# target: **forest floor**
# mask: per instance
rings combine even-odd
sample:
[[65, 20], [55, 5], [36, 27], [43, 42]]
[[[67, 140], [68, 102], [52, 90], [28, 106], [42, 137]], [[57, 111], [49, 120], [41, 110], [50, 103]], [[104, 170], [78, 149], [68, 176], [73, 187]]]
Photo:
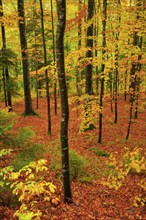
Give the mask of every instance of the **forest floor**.
[[[117, 162], [121, 160], [123, 154], [127, 152], [127, 149], [132, 152], [136, 147], [140, 148], [143, 155], [146, 147], [146, 129], [145, 125], [146, 119], [146, 111], [143, 104], [144, 100], [144, 95], [140, 95], [140, 104], [138, 115], [138, 119], [134, 120], [131, 127], [130, 136], [128, 141], [125, 140], [129, 117], [129, 102], [124, 102], [123, 97], [118, 100], [118, 123], [114, 125], [114, 113], [110, 111], [110, 101], [108, 97], [104, 102], [103, 123], [103, 144], [97, 144], [98, 136], [98, 127], [91, 131], [83, 132], [85, 133], [79, 132], [80, 120], [80, 110], [77, 112], [70, 104], [69, 137], [69, 148], [77, 151], [81, 155], [88, 159], [89, 163], [86, 168], [88, 173], [92, 174], [92, 181], [81, 181], [75, 178], [72, 180], [71, 185], [73, 200], [73, 204], [64, 204], [63, 193], [61, 178], [61, 171], [58, 172], [54, 169], [50, 170], [50, 179], [57, 187], [59, 202], [57, 206], [52, 206], [52, 205], [45, 207], [45, 204], [40, 204], [41, 210], [43, 210], [43, 215], [42, 220], [122, 220], [131, 220], [146, 219], [146, 207], [139, 206], [137, 207], [134, 206], [134, 197], [144, 193], [138, 184], [145, 174], [138, 174], [135, 172], [130, 172], [123, 181], [122, 185], [118, 190], [110, 189], [102, 184], [100, 183], [106, 168], [109, 157], [99, 156], [95, 155], [91, 148], [98, 148], [114, 156]], [[24, 127], [29, 126], [35, 131], [35, 137], [33, 138], [36, 143], [44, 144], [45, 148], [44, 158], [48, 160], [48, 162], [55, 156], [55, 150], [59, 148], [60, 120], [60, 107], [58, 107], [58, 114], [54, 116], [53, 103], [51, 105], [52, 136], [47, 134], [47, 107], [46, 100], [43, 98], [39, 100], [39, 107], [36, 111], [40, 116], [33, 116], [23, 117], [22, 114], [24, 110], [24, 102], [13, 104], [13, 111], [18, 114], [18, 120], [14, 126], [14, 130]], [[15, 219], [13, 216], [14, 210], [7, 205], [5, 204], [0, 206], [0, 215], [2, 220], [8, 220]], [[0, 199], [1, 201], [8, 199], [6, 195], [3, 195], [4, 197]], [[35, 101], [32, 102], [35, 109]], [[57, 158], [56, 162], [59, 163], [57, 160], [61, 159]]]

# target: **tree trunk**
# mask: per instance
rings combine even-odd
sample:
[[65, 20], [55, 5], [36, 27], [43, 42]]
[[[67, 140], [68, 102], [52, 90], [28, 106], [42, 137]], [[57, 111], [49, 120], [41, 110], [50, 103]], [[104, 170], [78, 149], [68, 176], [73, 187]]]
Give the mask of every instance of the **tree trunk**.
[[[88, 25], [87, 32], [87, 36], [86, 47], [88, 48], [86, 53], [86, 57], [90, 59], [90, 63], [87, 65], [86, 70], [86, 86], [85, 93], [89, 95], [91, 95], [93, 93], [92, 86], [92, 63], [93, 51], [92, 53], [93, 47], [93, 38], [92, 40], [93, 34], [93, 22], [89, 27]], [[93, 18], [94, 12], [94, 0], [88, 0], [88, 12], [87, 21], [89, 21]]]
[[102, 23], [103, 32], [102, 41], [102, 48], [103, 46], [102, 54], [103, 58], [102, 71], [101, 83], [100, 94], [99, 107], [100, 105], [99, 120], [99, 130], [98, 139], [98, 143], [101, 143], [102, 141], [102, 123], [103, 111], [102, 113], [103, 104], [104, 88], [104, 71], [105, 67], [104, 60], [105, 53], [106, 41], [106, 26], [107, 10], [107, 0], [103, 0], [103, 15], [104, 17]]
[[65, 74], [64, 57], [64, 34], [66, 22], [66, 5], [64, 0], [57, 0], [57, 8], [58, 20], [56, 36], [56, 60], [58, 76], [60, 93], [61, 101], [61, 134], [60, 138], [61, 138], [62, 159], [62, 172], [63, 176], [64, 196], [65, 202], [69, 203], [72, 202], [71, 188], [70, 183], [69, 160], [69, 156], [68, 137], [68, 125], [69, 115], [68, 98], [66, 82]]
[[[134, 116], [136, 120], [138, 117], [138, 106], [139, 98], [139, 94], [140, 90], [139, 92], [140, 77], [137, 76], [136, 81], [136, 90], [135, 99], [136, 103], [135, 110], [135, 115]], [[139, 47], [142, 51], [142, 37], [143, 36], [139, 37]], [[139, 63], [138, 62], [137, 67], [138, 72], [140, 72], [142, 67], [143, 66]], [[138, 61], [142, 59], [142, 54], [139, 54], [138, 57]]]
[[[45, 70], [46, 86], [46, 93], [47, 103], [48, 119], [48, 133], [51, 134], [51, 117], [50, 104], [50, 100], [49, 85], [48, 72], [49, 71]], [[44, 14], [43, 9], [42, 0], [40, 0], [40, 5], [41, 15], [41, 19], [42, 35], [43, 44], [44, 56], [44, 64], [46, 67], [47, 63], [47, 58], [46, 45], [45, 38], [44, 23]]]
[[[121, 17], [119, 13], [117, 16], [117, 19], [118, 23], [116, 29], [117, 29], [116, 38], [115, 53], [115, 95], [114, 99], [115, 103], [115, 116], [114, 123], [117, 123], [118, 121], [118, 94], [119, 82], [119, 78], [118, 63], [119, 50], [118, 45], [120, 30]], [[118, 0], [117, 7], [117, 11], [118, 13], [118, 8], [120, 8], [121, 4], [120, 0]]]
[[7, 107], [8, 106], [7, 101], [7, 95], [6, 90], [6, 86], [5, 75], [4, 68], [3, 66], [2, 73], [3, 85], [4, 97], [5, 103], [5, 107]]
[[[133, 108], [133, 104], [136, 98], [136, 88], [138, 81], [137, 82], [137, 77], [136, 72], [137, 72], [139, 68], [138, 64], [138, 60], [140, 59], [139, 55], [138, 58], [137, 63], [136, 61], [132, 61], [132, 66], [130, 76], [131, 83], [130, 86], [130, 108], [129, 121], [127, 131], [126, 140], [130, 139], [129, 138], [130, 132], [132, 121]], [[138, 30], [134, 30], [133, 37], [133, 46], [135, 47], [139, 46], [140, 48], [139, 41]], [[139, 18], [139, 12], [141, 9], [140, 10], [141, 2], [142, 1], [138, 0], [136, 2], [137, 9], [136, 16], [136, 20], [140, 19]]]
[[[6, 76], [2, 78], [6, 80], [2, 82], [4, 82], [4, 90], [5, 88], [4, 93], [6, 107], [7, 105], [12, 111], [12, 105], [11, 92], [9, 86], [9, 73], [8, 66], [4, 67], [3, 75], [4, 75]], [[1, 20], [1, 27], [2, 39], [2, 43], [3, 47], [2, 50], [6, 50], [6, 42], [5, 29], [4, 24]], [[2, 0], [0, 0], [0, 18], [4, 17], [3, 16], [3, 7]], [[7, 96], [7, 100], [6, 98]]]
[[[76, 85], [77, 95], [80, 96], [81, 96], [82, 93], [80, 85], [81, 77], [81, 71], [79, 71], [81, 70], [77, 71], [76, 76]], [[78, 50], [82, 49], [81, 48], [82, 43], [81, 40], [82, 29], [82, 25], [80, 22], [78, 25]], [[79, 0], [78, 3], [79, 4], [78, 9], [80, 12], [82, 5], [82, 0]], [[78, 60], [80, 61], [80, 56]]]
[[[88, 95], [86, 99], [85, 100], [85, 118], [83, 119], [84, 121], [83, 131], [91, 130], [95, 128], [92, 122], [93, 121], [89, 119], [92, 118], [91, 111], [91, 97], [89, 97], [93, 94], [92, 79], [92, 75], [93, 69], [92, 65], [93, 51], [93, 23], [92, 23], [88, 26], [87, 31], [87, 35], [86, 48], [87, 46], [86, 58], [90, 59], [89, 60], [89, 63], [86, 68], [86, 82], [85, 93]], [[87, 22], [90, 22], [93, 17], [94, 13], [94, 0], [88, 0], [88, 7]]]
[[[50, 0], [51, 2], [51, 18], [52, 32], [52, 37], [53, 51], [53, 59], [55, 65], [55, 40], [54, 27], [54, 23], [53, 8], [53, 4], [52, 0]], [[54, 80], [54, 112], [56, 116], [57, 114], [57, 83], [55, 78]]]
[[31, 95], [30, 88], [30, 84], [29, 67], [28, 59], [27, 48], [26, 34], [25, 27], [25, 23], [24, 6], [24, 0], [19, 0], [17, 1], [18, 5], [18, 9], [19, 23], [20, 41], [21, 48], [22, 60], [23, 72], [24, 90], [25, 107], [25, 111], [24, 114], [29, 115], [34, 114], [34, 112], [32, 108]]

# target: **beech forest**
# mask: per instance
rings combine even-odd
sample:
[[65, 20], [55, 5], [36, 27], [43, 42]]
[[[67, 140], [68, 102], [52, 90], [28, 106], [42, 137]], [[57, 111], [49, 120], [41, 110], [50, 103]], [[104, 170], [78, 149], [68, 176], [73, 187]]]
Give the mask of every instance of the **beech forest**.
[[142, 220], [146, 219], [146, 4], [145, 0], [0, 0], [0, 147], [0, 220], [7, 220]]

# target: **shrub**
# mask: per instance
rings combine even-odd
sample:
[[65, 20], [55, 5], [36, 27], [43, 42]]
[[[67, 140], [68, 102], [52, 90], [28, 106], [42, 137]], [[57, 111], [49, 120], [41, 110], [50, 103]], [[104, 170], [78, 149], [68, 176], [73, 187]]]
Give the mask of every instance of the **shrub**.
[[45, 177], [44, 173], [48, 172], [48, 170], [47, 165], [46, 167], [47, 161], [42, 159], [35, 162], [32, 162], [28, 165], [23, 167], [20, 171], [16, 172], [14, 172], [12, 168], [7, 169], [3, 169], [3, 178], [8, 181], [7, 185], [9, 185], [11, 190], [13, 194], [17, 196], [18, 200], [21, 204], [19, 209], [15, 212], [14, 216], [18, 217], [20, 219], [30, 220], [34, 218], [41, 219], [42, 213], [40, 207], [40, 202], [44, 204], [46, 202], [52, 203], [56, 205], [57, 204], [59, 200], [56, 195], [54, 198], [55, 189], [56, 191], [56, 186], [51, 182], [45, 180], [46, 177]]
[[[105, 172], [106, 178], [103, 178], [102, 183], [102, 184], [107, 186], [112, 189], [112, 188], [118, 190], [122, 185], [127, 175], [131, 172], [133, 172], [137, 174], [145, 174], [146, 170], [146, 161], [145, 156], [142, 156], [141, 152], [140, 154], [141, 149], [139, 148], [135, 148], [134, 150], [130, 152], [128, 149], [126, 153], [125, 153], [121, 159], [122, 160], [116, 161], [116, 160], [112, 154], [107, 162], [107, 166]], [[140, 205], [144, 206], [145, 202], [146, 202], [146, 198], [143, 193], [146, 188], [145, 180], [144, 180], [142, 176], [142, 180], [138, 184], [141, 188], [142, 193], [138, 195], [134, 198], [134, 205], [136, 206]]]
[[0, 109], [0, 139], [3, 140], [3, 139], [7, 134], [8, 136], [9, 131], [12, 129], [14, 124], [17, 117], [15, 113], [13, 112], [8, 112], [7, 109]]
[[[86, 168], [89, 164], [89, 162], [86, 158], [82, 156], [74, 150], [72, 149], [70, 149], [69, 153], [70, 171], [70, 176], [71, 180], [76, 179], [77, 179], [83, 182], [90, 182], [92, 177], [91, 176], [86, 170]], [[55, 147], [54, 151], [54, 155], [51, 160], [51, 168], [56, 170], [58, 172], [59, 170], [61, 174], [61, 167], [62, 169], [61, 160], [61, 153], [59, 148]]]
[[11, 164], [14, 168], [15, 171], [18, 171], [25, 166], [28, 165], [28, 164], [36, 159], [41, 159], [44, 153], [44, 146], [40, 144], [35, 144], [30, 142], [30, 143], [27, 144], [27, 146], [25, 146], [25, 148], [22, 146], [23, 147], [20, 152], [18, 152], [15, 158], [11, 163]]
[[28, 144], [28, 141], [30, 141], [30, 138], [34, 137], [34, 133], [35, 134], [33, 130], [29, 127], [25, 127], [18, 129], [16, 138], [15, 139], [16, 144], [15, 142], [16, 147], [21, 147], [22, 149], [22, 145]]
[[97, 148], [90, 148], [91, 152], [92, 150], [96, 156], [109, 157], [110, 155], [110, 154], [96, 147]]
[[71, 180], [74, 179], [78, 178], [76, 179], [78, 179], [86, 175], [85, 172], [85, 167], [87, 166], [88, 162], [88, 160], [84, 157], [82, 156], [74, 150], [70, 150], [69, 154], [70, 162], [70, 176]]

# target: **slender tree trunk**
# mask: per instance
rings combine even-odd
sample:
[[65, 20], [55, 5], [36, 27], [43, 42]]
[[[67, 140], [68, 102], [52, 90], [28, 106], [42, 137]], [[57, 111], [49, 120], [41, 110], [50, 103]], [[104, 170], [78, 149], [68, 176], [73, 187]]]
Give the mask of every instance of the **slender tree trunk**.
[[112, 113], [113, 111], [113, 78], [112, 74], [113, 76], [112, 72], [109, 73], [110, 83], [109, 81], [110, 85], [110, 107]]
[[[76, 86], [77, 96], [80, 97], [82, 93], [81, 86], [80, 87], [81, 77], [82, 71], [77, 68], [76, 75]], [[81, 41], [82, 31], [82, 25], [80, 22], [78, 25], [78, 50], [80, 50], [82, 45], [82, 39]], [[80, 11], [82, 7], [82, 0], [78, 0], [78, 11]], [[77, 105], [78, 106], [80, 105], [80, 102], [78, 98]], [[81, 58], [79, 56], [78, 61], [79, 63]], [[77, 117], [78, 115], [78, 108], [77, 109]]]
[[106, 26], [107, 10], [107, 0], [103, 0], [103, 15], [104, 17], [102, 22], [103, 34], [102, 43], [103, 51], [102, 49], [103, 62], [101, 71], [102, 71], [101, 83], [100, 92], [100, 97], [99, 104], [100, 108], [99, 117], [99, 130], [98, 139], [98, 143], [101, 143], [102, 141], [102, 127], [103, 111], [102, 113], [103, 104], [104, 88], [104, 71], [105, 67], [104, 60], [105, 53], [106, 41]]
[[[5, 74], [4, 80], [5, 78], [4, 87], [5, 87], [4, 96], [6, 98], [7, 95], [7, 99], [6, 100], [5, 98], [5, 103], [7, 107], [7, 104], [12, 111], [12, 103], [11, 94], [9, 86], [9, 73], [8, 66], [4, 67], [4, 69], [3, 74]], [[4, 24], [1, 20], [1, 27], [2, 39], [2, 43], [3, 47], [2, 49], [3, 51], [6, 50], [6, 40], [5, 29]], [[0, 0], [0, 18], [4, 17], [3, 16], [3, 7], [2, 0]], [[6, 95], [5, 93], [6, 91]]]
[[[95, 46], [95, 57], [96, 57], [98, 56], [98, 52], [97, 48], [98, 44], [98, 38], [99, 28], [99, 24], [97, 16], [97, 12], [99, 11], [100, 4], [99, 2], [97, 6], [95, 1], [94, 15], [95, 13], [94, 26], [94, 34], [95, 38], [94, 42]], [[95, 69], [96, 75], [96, 80], [95, 78], [96, 88], [96, 94], [99, 95], [99, 69], [97, 65], [96, 66], [96, 71]]]
[[115, 103], [115, 116], [114, 123], [117, 123], [118, 117], [118, 46], [116, 43], [115, 56], [115, 95], [114, 99]]
[[36, 87], [35, 85], [36, 89], [36, 109], [38, 109], [39, 103], [39, 99], [38, 84], [38, 55], [37, 51], [38, 53], [37, 48], [37, 38], [36, 23], [36, 0], [34, 2], [33, 14], [33, 18], [35, 22], [34, 23], [34, 39], [35, 53], [35, 63], [36, 77], [35, 83]]
[[[131, 77], [130, 80], [131, 80], [130, 89], [130, 108], [129, 121], [127, 131], [126, 140], [130, 139], [129, 138], [130, 132], [132, 121], [133, 108], [133, 104], [135, 100], [135, 92], [136, 80], [136, 76], [135, 74], [137, 70], [137, 66], [136, 62], [133, 62], [132, 65], [130, 77]], [[137, 34], [135, 31], [134, 36], [134, 46], [138, 45], [137, 44]]]
[[[76, 85], [77, 95], [80, 96], [81, 96], [82, 91], [81, 90], [80, 84], [81, 78], [81, 71], [79, 71], [81, 70], [77, 71], [76, 76]], [[78, 50], [82, 49], [81, 48], [82, 42], [81, 41], [82, 29], [82, 25], [80, 22], [78, 25]], [[78, 9], [80, 12], [82, 5], [82, 0], [79, 0], [78, 3], [79, 4]], [[79, 60], [80, 62], [80, 58], [79, 56]]]
[[21, 47], [22, 60], [23, 72], [24, 90], [25, 108], [25, 114], [28, 115], [34, 114], [34, 112], [32, 108], [31, 95], [30, 88], [30, 84], [29, 67], [28, 59], [27, 48], [26, 34], [25, 27], [25, 23], [24, 6], [24, 0], [19, 0], [17, 1], [18, 5], [18, 9], [19, 23], [20, 41]]
[[68, 135], [68, 125], [69, 115], [68, 98], [66, 82], [65, 74], [64, 55], [64, 36], [66, 21], [66, 4], [64, 0], [57, 0], [57, 8], [58, 20], [56, 36], [56, 60], [58, 76], [60, 92], [61, 102], [61, 134], [60, 138], [61, 138], [62, 159], [62, 172], [63, 176], [64, 196], [65, 202], [70, 203], [72, 202], [72, 198], [70, 182], [69, 161], [69, 156]]
[[[56, 60], [55, 57], [55, 40], [54, 27], [54, 23], [53, 8], [53, 4], [52, 0], [50, 0], [51, 2], [51, 17], [52, 31], [52, 37], [53, 51], [53, 57], [54, 65]], [[57, 85], [56, 78], [53, 80], [55, 80], [54, 83], [54, 112], [56, 116], [57, 114]]]
[[[85, 93], [88, 95], [86, 99], [85, 100], [85, 108], [84, 131], [91, 130], [95, 128], [91, 120], [89, 119], [92, 117], [91, 114], [91, 97], [90, 97], [93, 93], [92, 80], [92, 76], [93, 68], [92, 64], [93, 54], [93, 23], [92, 23], [88, 26], [87, 31], [87, 37], [86, 46], [87, 48], [86, 57], [90, 59], [89, 63], [86, 68], [86, 82]], [[94, 15], [94, 0], [88, 0], [88, 7], [87, 22], [91, 21]]]
[[[115, 53], [115, 99], [114, 97], [115, 105], [115, 116], [114, 123], [117, 123], [118, 121], [118, 103], [119, 87], [119, 78], [118, 63], [119, 50], [118, 45], [120, 31], [119, 31], [120, 29], [121, 17], [118, 13], [117, 15], [117, 23], [118, 21], [117, 28], [116, 38]], [[120, 8], [121, 4], [120, 0], [118, 0], [117, 7], [117, 13], [119, 8]]]
[[[141, 77], [137, 76], [136, 85], [136, 90], [135, 99], [136, 103], [135, 110], [135, 115], [134, 116], [136, 120], [138, 117], [138, 109], [139, 95], [139, 90], [140, 78]], [[142, 51], [142, 37], [143, 36], [139, 37], [139, 47]], [[138, 62], [137, 67], [138, 72], [140, 72], [142, 67], [143, 66], [139, 63]], [[142, 59], [142, 54], [139, 54], [138, 59], [138, 61]]]
[[[45, 70], [46, 87], [46, 93], [47, 103], [48, 119], [48, 133], [51, 134], [51, 117], [50, 104], [50, 100], [49, 85], [48, 72], [49, 71]], [[40, 2], [41, 17], [41, 21], [42, 35], [43, 44], [44, 56], [44, 65], [47, 65], [47, 58], [46, 45], [45, 38], [44, 23], [44, 14], [43, 9], [42, 0], [39, 0]]]
[[[93, 34], [93, 22], [89, 27], [88, 25], [87, 32], [87, 36], [86, 47], [88, 48], [86, 53], [86, 57], [90, 59], [90, 63], [87, 65], [86, 70], [86, 86], [85, 93], [89, 95], [91, 95], [93, 93], [92, 82], [92, 65], [93, 51], [92, 53], [93, 47], [93, 38], [92, 40]], [[88, 12], [87, 21], [89, 21], [93, 18], [94, 12], [94, 0], [88, 0]]]
[[4, 66], [2, 70], [3, 86], [4, 96], [5, 103], [5, 107], [7, 107], [8, 106], [7, 101], [7, 97], [6, 88], [6, 84], [5, 77]]
[[124, 88], [124, 101], [128, 100], [127, 99], [127, 76], [128, 70], [126, 70], [124, 80], [124, 85], [125, 83]]
[[[133, 108], [133, 104], [136, 98], [136, 91], [137, 81], [137, 77], [136, 72], [138, 71], [139, 65], [138, 67], [138, 62], [134, 61], [132, 61], [132, 66], [130, 76], [131, 83], [130, 86], [130, 110], [129, 121], [127, 131], [126, 140], [130, 139], [129, 138], [130, 132], [132, 121]], [[139, 40], [138, 31], [136, 30], [134, 30], [133, 37], [133, 46], [135, 47], [140, 46], [139, 44]], [[141, 3], [141, 2], [142, 1], [138, 0], [136, 2], [137, 9], [136, 16], [137, 21], [139, 18], [139, 14]], [[138, 59], [139, 61], [139, 56]]]

